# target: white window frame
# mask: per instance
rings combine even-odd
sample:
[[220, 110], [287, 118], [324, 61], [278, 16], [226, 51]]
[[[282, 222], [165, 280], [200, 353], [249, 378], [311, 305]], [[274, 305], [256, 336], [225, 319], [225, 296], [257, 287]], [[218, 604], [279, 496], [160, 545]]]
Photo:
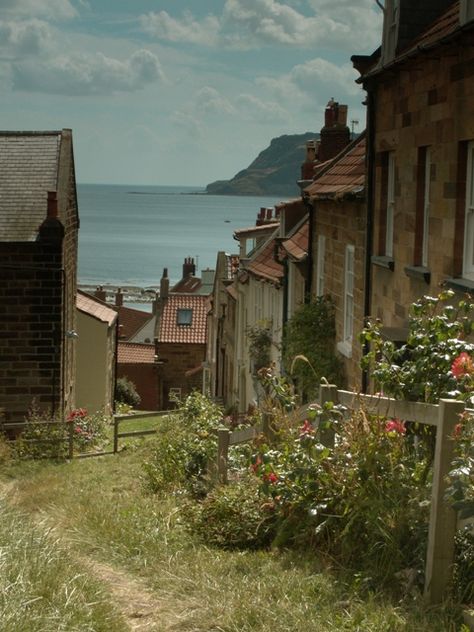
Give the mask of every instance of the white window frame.
[[318, 235], [317, 256], [317, 268], [316, 291], [316, 295], [321, 297], [324, 293], [324, 273], [325, 253], [325, 249], [326, 239], [325, 235]]
[[345, 251], [344, 282], [343, 328], [343, 340], [337, 344], [338, 351], [350, 358], [352, 355], [353, 329], [354, 313], [354, 297], [355, 275], [355, 247], [351, 244], [347, 244]]
[[394, 221], [395, 183], [395, 161], [394, 152], [389, 152], [388, 156], [387, 175], [387, 190], [386, 213], [385, 251], [385, 256], [392, 258], [393, 256]]
[[464, 238], [463, 261], [463, 277], [474, 280], [474, 141], [469, 141], [467, 148], [467, 164], [466, 187], [466, 198], [465, 217]]
[[423, 223], [422, 246], [422, 252], [421, 263], [423, 267], [428, 267], [429, 236], [430, 199], [430, 186], [431, 164], [431, 154], [430, 147], [426, 147], [425, 156], [424, 184], [423, 205]]

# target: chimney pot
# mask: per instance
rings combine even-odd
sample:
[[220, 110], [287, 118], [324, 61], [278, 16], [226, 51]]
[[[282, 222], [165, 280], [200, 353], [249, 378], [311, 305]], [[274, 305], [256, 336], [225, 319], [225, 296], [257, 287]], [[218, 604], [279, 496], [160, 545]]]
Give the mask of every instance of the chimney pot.
[[119, 307], [123, 306], [123, 294], [121, 288], [117, 288], [116, 294], [115, 297], [115, 304], [118, 308]]
[[168, 269], [164, 267], [163, 274], [163, 275], [160, 282], [160, 300], [162, 301], [167, 299], [169, 294], [169, 286]]
[[47, 191], [47, 218], [58, 218], [57, 192], [56, 191]]

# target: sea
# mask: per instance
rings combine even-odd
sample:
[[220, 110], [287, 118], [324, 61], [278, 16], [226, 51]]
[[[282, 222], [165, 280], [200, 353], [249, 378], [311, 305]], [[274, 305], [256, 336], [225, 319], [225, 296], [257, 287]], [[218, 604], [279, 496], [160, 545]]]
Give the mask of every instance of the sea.
[[206, 195], [204, 190], [198, 187], [77, 184], [80, 221], [78, 267], [78, 282], [82, 285], [97, 285], [136, 286], [144, 288], [158, 286], [164, 268], [168, 268], [171, 283], [177, 282], [181, 277], [183, 261], [187, 257], [194, 257], [197, 273], [206, 268], [215, 269], [217, 251], [238, 252], [238, 244], [233, 238], [233, 233], [236, 229], [254, 225], [260, 207], [272, 207], [281, 200], [273, 197], [219, 196]]

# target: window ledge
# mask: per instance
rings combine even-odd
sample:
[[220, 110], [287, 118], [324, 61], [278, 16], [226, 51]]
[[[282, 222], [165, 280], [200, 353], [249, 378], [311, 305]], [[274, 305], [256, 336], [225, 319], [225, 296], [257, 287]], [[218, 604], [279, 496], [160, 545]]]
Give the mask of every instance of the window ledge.
[[392, 257], [384, 256], [373, 255], [371, 258], [371, 263], [379, 267], [380, 267], [394, 271], [395, 263], [394, 259]]
[[431, 272], [429, 268], [422, 266], [411, 266], [411, 265], [404, 268], [406, 275], [412, 278], [425, 281], [425, 283], [429, 284], [431, 279]]
[[348, 340], [340, 342], [338, 342], [336, 347], [338, 352], [340, 353], [347, 358], [351, 358], [352, 356], [352, 342]]
[[449, 278], [445, 280], [445, 284], [452, 289], [457, 291], [470, 293], [474, 293], [474, 280], [469, 279], [461, 277], [457, 277], [455, 278]]

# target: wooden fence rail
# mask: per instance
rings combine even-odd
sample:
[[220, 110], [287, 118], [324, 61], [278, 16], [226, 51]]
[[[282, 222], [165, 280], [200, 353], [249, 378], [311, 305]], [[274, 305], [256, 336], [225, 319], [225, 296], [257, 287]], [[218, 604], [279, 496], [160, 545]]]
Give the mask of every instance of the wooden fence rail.
[[[427, 551], [425, 574], [425, 597], [432, 604], [441, 602], [446, 596], [447, 589], [451, 578], [454, 559], [454, 538], [457, 526], [457, 514], [444, 498], [448, 485], [447, 480], [454, 454], [454, 443], [453, 439], [455, 426], [459, 421], [459, 416], [464, 410], [464, 403], [456, 400], [442, 399], [437, 405], [391, 399], [386, 397], [365, 395], [337, 389], [336, 385], [321, 385], [317, 406], [329, 401], [346, 406], [349, 412], [361, 408], [373, 414], [429, 425], [436, 428], [436, 438]], [[217, 462], [218, 479], [222, 484], [227, 482], [228, 449], [232, 445], [249, 441], [265, 430], [260, 426], [254, 426], [241, 431], [231, 432], [227, 430], [219, 430]], [[321, 442], [326, 445], [333, 445], [335, 439], [333, 431], [329, 430], [321, 434]], [[296, 412], [296, 419], [302, 421], [307, 414], [308, 405]]]
[[167, 410], [165, 411], [159, 411], [142, 413], [138, 413], [131, 415], [114, 415], [113, 424], [114, 428], [113, 437], [113, 454], [117, 453], [119, 448], [119, 439], [124, 438], [129, 438], [157, 434], [157, 429], [141, 430], [134, 430], [126, 432], [119, 432], [119, 427], [121, 422], [131, 422], [153, 417], [169, 415], [172, 411]]

